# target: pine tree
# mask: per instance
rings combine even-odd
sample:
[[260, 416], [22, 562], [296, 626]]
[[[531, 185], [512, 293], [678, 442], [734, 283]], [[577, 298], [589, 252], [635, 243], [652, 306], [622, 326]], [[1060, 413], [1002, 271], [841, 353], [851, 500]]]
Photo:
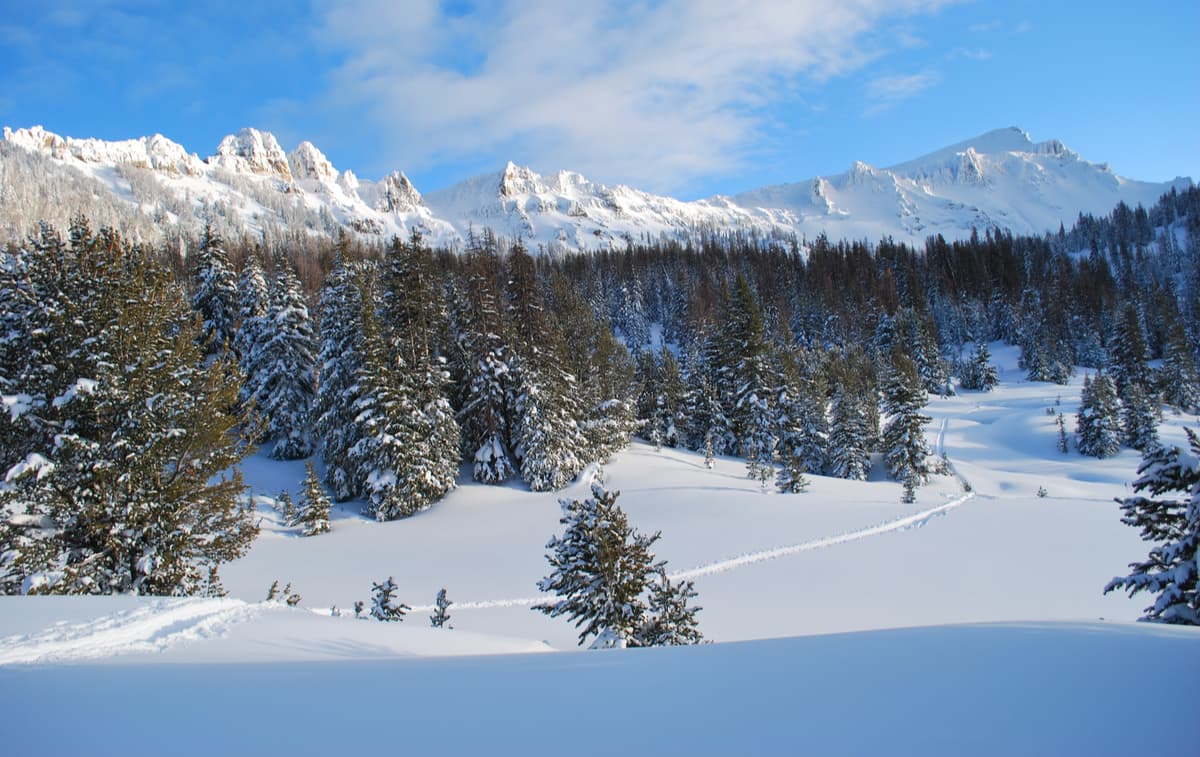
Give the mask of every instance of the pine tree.
[[1170, 329], [1164, 350], [1163, 363], [1160, 376], [1160, 384], [1163, 401], [1183, 412], [1200, 412], [1200, 378], [1186, 334], [1181, 324], [1177, 320]]
[[435, 607], [434, 612], [430, 617], [432, 627], [452, 629], [454, 627], [449, 624], [450, 615], [447, 610], [454, 603], [447, 599], [446, 592], [446, 588], [441, 588], [438, 593], [435, 600]]
[[397, 367], [399, 359], [391, 357], [370, 305], [365, 305], [363, 311], [363, 365], [359, 377], [360, 395], [355, 405], [358, 438], [348, 453], [352, 466], [363, 476], [361, 489], [367, 498], [367, 512], [381, 522], [410, 516], [432, 503], [416, 497], [407, 487], [407, 480], [416, 467], [414, 452], [420, 446], [413, 427], [413, 419], [417, 411], [411, 397], [413, 393], [406, 384], [409, 373]]
[[552, 572], [538, 583], [539, 590], [556, 594], [560, 598], [531, 608], [554, 617], [565, 615], [581, 630], [579, 644], [592, 635], [603, 645], [624, 646], [632, 641], [645, 620], [647, 608], [642, 596], [656, 568], [650, 548], [661, 534], [642, 535], [630, 526], [624, 512], [616, 503], [619, 492], [609, 492], [598, 483], [592, 483], [592, 496], [584, 500], [562, 501], [564, 533], [551, 539], [546, 546]]
[[364, 292], [371, 291], [367, 270], [352, 268], [343, 257], [339, 256], [321, 291], [319, 332], [320, 350], [318, 357], [319, 375], [314, 411], [314, 436], [320, 440], [321, 452], [326, 468], [325, 480], [337, 501], [343, 501], [359, 496], [362, 477], [350, 458], [350, 449], [358, 439], [355, 405], [360, 396], [360, 377], [363, 365], [362, 322]]
[[1069, 453], [1069, 443], [1066, 431], [1065, 420], [1063, 414], [1059, 412], [1056, 419], [1056, 424], [1058, 428], [1058, 439], [1057, 446], [1059, 451], [1064, 454]]
[[234, 344], [243, 374], [248, 374], [255, 345], [265, 341], [264, 337], [260, 336], [259, 331], [265, 325], [261, 318], [266, 314], [270, 299], [267, 281], [261, 262], [255, 253], [247, 258], [237, 284], [238, 296], [238, 307], [237, 316], [238, 328], [234, 338]]
[[869, 422], [864, 404], [868, 401], [859, 394], [848, 391], [846, 387], [839, 386], [834, 395], [831, 428], [829, 439], [828, 466], [829, 473], [834, 476], [848, 479], [865, 480], [870, 470]]
[[997, 368], [990, 363], [991, 356], [986, 343], [980, 342], [970, 360], [964, 365], [961, 380], [962, 388], [972, 390], [990, 391], [999, 383]]
[[574, 478], [586, 463], [587, 442], [579, 423], [582, 413], [578, 405], [575, 376], [563, 368], [561, 333], [545, 312], [545, 302], [535, 275], [533, 260], [520, 244], [513, 247], [508, 260], [507, 314], [517, 352], [509, 366], [513, 379], [509, 417], [517, 420], [512, 430], [513, 452], [518, 461], [521, 477], [535, 492], [562, 488]]
[[682, 579], [672, 583], [666, 573], [665, 567], [660, 564], [656, 569], [657, 580], [650, 583], [647, 607], [647, 619], [630, 641], [630, 645], [643, 647], [688, 645], [702, 643], [703, 637], [698, 626], [696, 615], [702, 608], [688, 603], [697, 596], [693, 581]]
[[923, 430], [931, 418], [919, 412], [928, 399], [913, 361], [897, 351], [892, 356], [890, 368], [885, 375], [883, 390], [884, 409], [889, 417], [884, 430], [884, 458], [890, 475], [905, 485], [906, 501], [911, 502], [915, 494], [915, 487], [925, 482], [927, 474], [926, 458], [929, 454]]
[[[1138, 470], [1139, 477], [1134, 484], [1135, 496], [1120, 500], [1124, 524], [1140, 528], [1142, 539], [1154, 545], [1145, 561], [1131, 564], [1132, 572], [1127, 576], [1115, 578], [1106, 585], [1105, 593], [1124, 588], [1131, 596], [1144, 591], [1157, 595], [1154, 604], [1146, 608], [1143, 619], [1174, 624], [1200, 625], [1200, 591], [1197, 586], [1200, 569], [1200, 438], [1190, 429], [1185, 429], [1189, 443], [1190, 454], [1177, 446], [1153, 448], [1146, 453]], [[1169, 493], [1178, 493], [1178, 497], [1164, 498]]]
[[505, 330], [497, 282], [499, 264], [494, 255], [482, 249], [471, 250], [467, 263], [467, 280], [462, 296], [455, 301], [454, 330], [458, 353], [460, 385], [465, 388], [458, 413], [463, 453], [473, 464], [473, 477], [482, 483], [501, 484], [517, 472], [511, 451], [511, 423], [508, 413], [512, 380], [509, 367], [511, 352], [503, 337]]
[[193, 277], [194, 287], [192, 305], [202, 318], [203, 348], [207, 354], [215, 354], [233, 346], [238, 305], [238, 290], [236, 277], [229, 264], [228, 256], [218, 235], [206, 224], [196, 254]]
[[1134, 381], [1127, 386], [1124, 404], [1122, 408], [1123, 436], [1126, 445], [1143, 452], [1158, 444], [1158, 429], [1157, 404], [1140, 381]]
[[249, 442], [236, 433], [242, 419], [233, 414], [240, 376], [228, 357], [205, 358], [200, 349], [201, 331], [188, 301], [146, 254], [106, 229], [94, 234], [82, 221], [72, 228], [70, 245], [64, 246], [48, 231], [36, 249], [17, 252], [0, 267], [20, 271], [21, 289], [0, 300], [0, 322], [18, 318], [24, 327], [4, 337], [5, 393], [17, 399], [4, 418], [0, 509], [0, 587], [4, 592], [194, 594], [220, 587], [216, 567], [245, 553], [258, 530], [241, 496], [244, 488], [236, 465], [249, 450]]
[[1115, 386], [1117, 396], [1123, 401], [1126, 399], [1126, 390], [1130, 383], [1147, 381], [1148, 375], [1148, 352], [1141, 323], [1136, 305], [1130, 300], [1122, 310], [1117, 325], [1116, 335], [1110, 348], [1109, 374]]
[[312, 443], [310, 433], [311, 414], [315, 391], [316, 347], [309, 315], [298, 280], [291, 268], [281, 262], [270, 289], [270, 299], [266, 313], [255, 321], [249, 352], [244, 358], [248, 376], [242, 393], [265, 423], [264, 441], [274, 440], [271, 455], [277, 459], [300, 459], [312, 453]]
[[302, 532], [304, 536], [312, 536], [328, 532], [330, 528], [330, 517], [331, 503], [322, 485], [313, 463], [310, 461], [306, 463], [306, 476], [304, 482], [304, 505], [299, 517], [299, 521], [304, 527]]
[[1120, 447], [1121, 430], [1118, 414], [1119, 410], [1114, 387], [1110, 378], [1101, 371], [1092, 381], [1085, 377], [1076, 425], [1077, 447], [1081, 454], [1101, 458], [1110, 457], [1116, 454]]
[[730, 345], [734, 355], [732, 367], [733, 403], [732, 414], [734, 434], [739, 441], [739, 451], [746, 462], [749, 477], [759, 480], [765, 489], [774, 477], [774, 462], [778, 441], [777, 435], [778, 421], [773, 394], [780, 381], [771, 364], [771, 352], [760, 310], [747, 281], [739, 275], [727, 315]]
[[385, 583], [372, 583], [372, 606], [370, 612], [371, 617], [383, 622], [402, 622], [407, 612], [412, 609], [409, 605], [400, 602], [394, 597], [398, 587], [390, 575]]

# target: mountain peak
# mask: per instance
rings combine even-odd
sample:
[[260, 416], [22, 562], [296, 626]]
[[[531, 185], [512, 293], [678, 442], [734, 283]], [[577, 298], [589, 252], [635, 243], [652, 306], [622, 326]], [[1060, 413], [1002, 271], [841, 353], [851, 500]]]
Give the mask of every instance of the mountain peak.
[[338, 172], [322, 152], [312, 143], [304, 140], [288, 157], [292, 175], [296, 181], [313, 180], [324, 183], [336, 183], [338, 178]]
[[529, 167], [517, 165], [510, 160], [506, 164], [500, 178], [499, 194], [504, 197], [511, 197], [522, 194], [534, 194], [545, 191], [541, 181], [541, 177]]
[[287, 157], [272, 133], [250, 128], [243, 128], [236, 133], [225, 137], [218, 146], [216, 153], [206, 161], [211, 165], [221, 167], [236, 173], [243, 173], [273, 176], [291, 184], [293, 178]]

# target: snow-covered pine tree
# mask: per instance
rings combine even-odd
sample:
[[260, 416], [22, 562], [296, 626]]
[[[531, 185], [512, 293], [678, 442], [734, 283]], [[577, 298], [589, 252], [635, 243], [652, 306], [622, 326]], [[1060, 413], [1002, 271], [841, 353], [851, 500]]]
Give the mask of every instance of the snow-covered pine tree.
[[1126, 445], [1143, 452], [1158, 444], [1158, 405], [1155, 398], [1150, 395], [1142, 382], [1134, 381], [1127, 385], [1122, 411], [1123, 438]]
[[1163, 363], [1160, 373], [1159, 384], [1163, 401], [1183, 412], [1200, 412], [1200, 377], [1183, 325], [1176, 321], [1171, 328], [1164, 348]]
[[1119, 451], [1121, 435], [1118, 403], [1112, 381], [1105, 373], [1101, 372], [1092, 379], [1085, 377], [1076, 425], [1077, 447], [1082, 454], [1100, 458], [1113, 456]]
[[513, 247], [507, 260], [508, 284], [506, 293], [508, 301], [508, 319], [517, 352], [509, 366], [513, 379], [509, 417], [516, 421], [512, 431], [513, 452], [517, 459], [522, 479], [536, 492], [562, 488], [584, 467], [587, 443], [579, 424], [581, 413], [578, 406], [575, 377], [562, 367], [562, 338], [557, 326], [547, 315], [544, 300], [535, 273], [533, 260], [519, 243]]
[[960, 378], [962, 388], [971, 390], [990, 391], [999, 383], [997, 368], [990, 363], [991, 357], [986, 343], [980, 341], [971, 357], [963, 366], [963, 374]]
[[410, 606], [397, 600], [395, 596], [398, 586], [390, 575], [386, 582], [372, 584], [372, 604], [370, 612], [371, 617], [383, 622], [402, 622], [407, 612], [412, 609]]
[[447, 599], [447, 593], [445, 588], [441, 588], [437, 594], [435, 600], [435, 606], [433, 614], [430, 616], [431, 626], [435, 628], [445, 628], [450, 629], [454, 627], [449, 624], [450, 615], [447, 609], [454, 603]]
[[1137, 307], [1133, 301], [1128, 301], [1122, 309], [1117, 322], [1115, 335], [1110, 346], [1109, 375], [1115, 387], [1117, 397], [1125, 401], [1127, 387], [1133, 382], [1145, 382], [1148, 378], [1148, 352], [1143, 329]]
[[1057, 447], [1060, 452], [1065, 454], [1069, 452], [1069, 443], [1063, 414], [1059, 412], [1056, 418], [1056, 424], [1058, 428], [1058, 436]]
[[703, 607], [688, 604], [697, 596], [693, 581], [684, 579], [673, 582], [668, 578], [664, 564], [659, 564], [655, 572], [658, 580], [650, 582], [645, 621], [630, 641], [629, 645], [644, 647], [700, 644], [703, 640], [696, 615]]
[[1124, 588], [1131, 596], [1144, 591], [1157, 595], [1154, 604], [1146, 608], [1143, 619], [1174, 624], [1200, 625], [1200, 591], [1197, 586], [1200, 569], [1200, 438], [1190, 429], [1185, 429], [1190, 449], [1188, 453], [1177, 446], [1151, 448], [1145, 455], [1138, 471], [1139, 477], [1134, 484], [1135, 496], [1121, 500], [1122, 521], [1141, 530], [1142, 539], [1153, 544], [1146, 561], [1129, 564], [1133, 571], [1129, 575], [1115, 578], [1106, 585], [1105, 592]]
[[398, 357], [393, 359], [380, 331], [372, 304], [365, 302], [361, 316], [363, 325], [363, 363], [358, 379], [360, 395], [354, 406], [358, 438], [347, 453], [354, 469], [362, 476], [361, 488], [367, 499], [367, 512], [380, 521], [392, 520], [413, 515], [426, 504], [411, 497], [403, 483], [415, 465], [411, 457], [415, 449], [419, 448], [412, 425], [415, 409], [411, 397], [412, 393], [406, 383], [410, 374], [397, 368]]
[[733, 352], [732, 375], [734, 391], [733, 398], [733, 428], [742, 457], [746, 460], [749, 477], [759, 480], [765, 489], [775, 477], [774, 463], [778, 442], [778, 421], [773, 394], [781, 382], [771, 363], [771, 347], [756, 299], [745, 278], [739, 275], [736, 281], [732, 298], [726, 313], [729, 344]]
[[359, 379], [363, 364], [362, 325], [363, 295], [371, 290], [369, 278], [371, 272], [365, 267], [354, 267], [339, 254], [321, 291], [319, 333], [320, 341], [318, 381], [314, 412], [314, 437], [320, 441], [322, 457], [326, 466], [325, 480], [336, 500], [343, 501], [359, 496], [362, 477], [353, 463], [349, 451], [358, 438], [355, 406], [360, 394]]
[[927, 401], [927, 394], [912, 360], [898, 351], [892, 354], [889, 369], [885, 372], [882, 390], [884, 411], [888, 417], [883, 434], [884, 457], [890, 476], [904, 484], [910, 502], [914, 487], [925, 482], [927, 474], [926, 459], [929, 453], [924, 434], [924, 426], [930, 421], [930, 417], [920, 412]]
[[320, 479], [312, 462], [308, 461], [306, 465], [306, 476], [303, 484], [304, 492], [304, 503], [298, 520], [303, 526], [303, 536], [312, 536], [328, 532], [330, 528], [330, 518], [331, 502], [322, 485]]
[[252, 254], [247, 257], [237, 283], [238, 299], [237, 321], [238, 326], [234, 339], [234, 344], [243, 374], [247, 374], [255, 346], [265, 341], [258, 331], [266, 327], [261, 319], [266, 314], [270, 299], [266, 276], [258, 254]]
[[233, 347], [238, 310], [238, 294], [237, 279], [231, 267], [222, 241], [210, 225], [205, 224], [193, 265], [194, 292], [192, 298], [192, 305], [202, 318], [203, 348], [207, 354], [214, 354]]
[[826, 448], [828, 443], [828, 423], [826, 417], [823, 383], [794, 360], [785, 359], [782, 373], [783, 379], [778, 401], [780, 430], [779, 455], [782, 466], [777, 481], [778, 488], [786, 492], [802, 492], [808, 486], [807, 473], [820, 474], [824, 469]]
[[692, 450], [705, 452], [706, 457], [729, 453], [735, 445], [731, 424], [720, 395], [719, 384], [715, 378], [717, 371], [715, 341], [712, 337], [706, 337], [690, 358], [686, 383], [685, 413], [688, 419], [687, 446]]
[[463, 454], [473, 462], [473, 478], [487, 484], [502, 484], [517, 471], [511, 452], [510, 420], [508, 414], [511, 379], [509, 367], [511, 352], [502, 335], [505, 331], [497, 281], [500, 277], [498, 260], [491, 251], [478, 247], [469, 251], [466, 263], [466, 283], [454, 309], [454, 330], [458, 353], [460, 384], [464, 389], [457, 417]]
[[634, 639], [646, 616], [646, 604], [642, 597], [657, 567], [650, 548], [661, 534], [642, 535], [629, 525], [626, 514], [616, 503], [619, 492], [610, 492], [597, 482], [592, 484], [592, 496], [583, 500], [561, 501], [563, 513], [560, 523], [566, 527], [562, 535], [554, 537], [546, 544], [552, 573], [538, 582], [539, 591], [554, 593], [559, 599], [536, 605], [532, 609], [554, 617], [565, 615], [580, 629], [579, 644], [591, 636], [606, 646], [626, 646]]
[[870, 470], [869, 423], [864, 405], [868, 399], [842, 385], [835, 389], [832, 405], [832, 419], [830, 428], [827, 470], [832, 476], [849, 479], [865, 480]]
[[255, 411], [264, 421], [263, 441], [275, 441], [270, 455], [278, 459], [300, 459], [312, 453], [312, 442], [310, 432], [311, 414], [315, 391], [316, 348], [310, 317], [297, 277], [289, 265], [281, 260], [270, 288], [270, 300], [265, 315], [253, 321], [253, 341], [243, 359], [247, 372], [243, 395], [253, 403]]
[[0, 299], [0, 323], [19, 319], [23, 327], [0, 338], [6, 386], [1, 478], [8, 483], [0, 494], [0, 587], [4, 592], [108, 594], [195, 594], [219, 585], [216, 567], [245, 553], [258, 530], [241, 497], [244, 490], [236, 465], [250, 447], [236, 432], [242, 420], [233, 414], [240, 377], [227, 356], [207, 360], [198, 347], [201, 335], [191, 305], [162, 269], [110, 230], [94, 233], [81, 221], [72, 228], [70, 245], [64, 246], [48, 231], [34, 250], [4, 253], [0, 268], [18, 272], [20, 290]]

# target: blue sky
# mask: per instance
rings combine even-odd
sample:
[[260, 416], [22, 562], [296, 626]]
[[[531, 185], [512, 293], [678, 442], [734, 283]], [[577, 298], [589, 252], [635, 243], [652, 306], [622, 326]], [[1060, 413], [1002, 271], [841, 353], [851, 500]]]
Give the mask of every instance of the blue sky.
[[400, 168], [425, 192], [515, 161], [545, 172], [569, 167], [595, 179], [693, 198], [844, 171], [856, 159], [884, 167], [998, 127], [1018, 125], [1037, 140], [1059, 138], [1089, 160], [1109, 162], [1121, 175], [1148, 180], [1200, 175], [1200, 94], [1193, 51], [1200, 24], [1200, 4], [1193, 0], [1150, 2], [946, 2], [942, 0], [742, 2], [735, 0], [648, 0], [637, 2], [354, 0], [349, 2], [92, 0], [8, 4], [0, 18], [0, 123], [15, 127], [39, 124], [64, 135], [121, 139], [161, 132], [204, 158], [224, 135], [246, 125], [273, 131], [288, 151], [304, 138], [317, 144], [337, 167], [371, 179]]

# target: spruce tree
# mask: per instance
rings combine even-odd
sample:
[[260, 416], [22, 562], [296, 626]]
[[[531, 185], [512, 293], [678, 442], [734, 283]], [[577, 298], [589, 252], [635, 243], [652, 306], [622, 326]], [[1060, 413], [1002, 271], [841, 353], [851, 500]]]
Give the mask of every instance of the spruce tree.
[[231, 267], [221, 239], [213, 230], [210, 225], [206, 224], [196, 253], [193, 271], [194, 291], [192, 298], [192, 305], [202, 318], [203, 348], [207, 354], [216, 354], [223, 350], [232, 348], [235, 334], [239, 295], [236, 277]]
[[362, 476], [351, 459], [350, 450], [358, 438], [355, 407], [361, 392], [360, 379], [363, 363], [362, 317], [365, 293], [370, 293], [369, 270], [353, 267], [339, 255], [321, 291], [319, 331], [320, 350], [318, 355], [319, 375], [314, 410], [314, 436], [320, 441], [321, 453], [326, 466], [325, 481], [338, 502], [360, 496]]
[[264, 341], [258, 331], [266, 326], [261, 318], [266, 314], [270, 298], [266, 276], [257, 254], [251, 254], [246, 260], [237, 284], [237, 319], [238, 327], [234, 339], [234, 344], [243, 374], [247, 374], [255, 345]]
[[1148, 378], [1148, 352], [1137, 306], [1130, 300], [1125, 305], [1120, 314], [1117, 324], [1116, 334], [1110, 349], [1109, 374], [1115, 386], [1117, 396], [1123, 401], [1126, 399], [1126, 391], [1131, 382], [1145, 382]]
[[532, 609], [554, 617], [565, 615], [581, 630], [578, 641], [581, 645], [590, 635], [603, 645], [625, 646], [634, 640], [645, 619], [647, 608], [642, 596], [657, 568], [650, 548], [661, 534], [642, 535], [630, 526], [624, 512], [616, 503], [619, 492], [610, 492], [598, 483], [592, 483], [592, 496], [582, 500], [562, 501], [564, 533], [547, 542], [547, 557], [552, 569], [550, 575], [538, 582], [539, 590], [556, 594], [559, 599], [536, 605]]
[[843, 386], [839, 386], [834, 394], [831, 427], [829, 439], [828, 470], [831, 475], [845, 479], [865, 480], [870, 470], [869, 421], [865, 407], [867, 399]]
[[672, 646], [698, 644], [704, 640], [695, 615], [703, 608], [688, 603], [697, 596], [693, 581], [684, 579], [674, 582], [669, 580], [664, 566], [660, 563], [655, 571], [657, 580], [650, 583], [646, 613], [647, 618], [630, 642], [630, 646]]
[[964, 365], [961, 380], [962, 388], [972, 390], [990, 391], [999, 383], [997, 368], [990, 363], [991, 356], [986, 343], [979, 342], [972, 356]]
[[247, 379], [243, 392], [265, 424], [263, 441], [275, 441], [270, 455], [278, 459], [301, 459], [312, 453], [310, 428], [312, 407], [315, 396], [316, 347], [310, 317], [298, 280], [290, 267], [281, 261], [270, 288], [270, 300], [265, 315], [255, 319], [253, 341], [243, 361], [247, 368]]
[[303, 526], [303, 536], [312, 536], [328, 532], [330, 528], [330, 518], [331, 502], [322, 485], [313, 463], [310, 461], [306, 463], [306, 476], [304, 482], [304, 503], [298, 520]]
[[433, 614], [430, 616], [431, 626], [437, 628], [445, 628], [450, 629], [454, 627], [449, 624], [450, 615], [447, 608], [454, 603], [447, 599], [445, 588], [441, 588], [437, 594], [435, 601], [435, 608]]
[[383, 622], [402, 622], [407, 612], [413, 608], [401, 602], [394, 597], [398, 588], [393, 577], [389, 576], [386, 582], [372, 584], [372, 603], [370, 615], [377, 620]]
[[216, 567], [245, 553], [258, 530], [242, 498], [244, 487], [236, 465], [251, 447], [237, 432], [242, 420], [233, 413], [240, 376], [228, 357], [205, 358], [200, 349], [201, 333], [194, 312], [181, 292], [143, 250], [131, 247], [112, 231], [93, 233], [82, 221], [73, 227], [69, 246], [47, 231], [36, 249], [6, 254], [0, 268], [20, 271], [21, 290], [1, 300], [0, 322], [20, 321], [24, 327], [3, 337], [6, 395], [17, 398], [4, 414], [0, 511], [0, 584], [5, 592], [108, 594], [196, 594], [219, 587]]
[[575, 377], [563, 367], [561, 333], [546, 312], [545, 301], [535, 274], [533, 258], [518, 244], [512, 250], [507, 261], [508, 282], [506, 291], [508, 320], [517, 352], [510, 364], [513, 380], [509, 417], [516, 421], [512, 431], [513, 452], [517, 459], [522, 479], [536, 492], [562, 488], [574, 478], [586, 463], [587, 443], [579, 422], [582, 415], [578, 403]]
[[1121, 435], [1118, 404], [1112, 380], [1101, 371], [1092, 381], [1085, 377], [1076, 425], [1077, 447], [1082, 454], [1100, 458], [1111, 457], [1119, 451]]
[[927, 474], [926, 459], [929, 453], [924, 434], [924, 427], [931, 419], [920, 412], [928, 399], [914, 363], [903, 354], [897, 352], [892, 355], [890, 369], [886, 372], [883, 387], [884, 412], [889, 416], [883, 434], [884, 457], [890, 476], [905, 484], [907, 501], [912, 501], [915, 487], [925, 481]]
[[1177, 321], [1171, 327], [1165, 347], [1159, 384], [1163, 401], [1183, 412], [1200, 412], [1200, 374], [1197, 370], [1194, 358], [1182, 325]]
[[460, 427], [462, 450], [467, 460], [473, 462], [473, 479], [487, 484], [501, 484], [517, 472], [511, 449], [511, 420], [508, 414], [512, 384], [510, 368], [511, 351], [503, 336], [505, 330], [498, 286], [499, 263], [489, 251], [477, 249], [471, 251], [467, 260], [466, 282], [461, 297], [456, 301], [453, 320], [459, 367], [460, 384], [464, 389], [457, 417]]
[[1197, 586], [1200, 569], [1200, 438], [1190, 429], [1185, 429], [1190, 449], [1187, 453], [1178, 446], [1150, 448], [1138, 469], [1139, 478], [1134, 483], [1135, 495], [1121, 500], [1122, 522], [1140, 529], [1143, 540], [1153, 543], [1146, 561], [1131, 563], [1132, 573], [1123, 577], [1116, 577], [1105, 586], [1105, 593], [1124, 588], [1131, 596], [1144, 591], [1157, 595], [1143, 619], [1173, 624], [1200, 625], [1200, 591]]
[[1150, 395], [1144, 385], [1138, 380], [1127, 385], [1122, 412], [1123, 437], [1125, 444], [1134, 449], [1144, 452], [1158, 444], [1158, 409], [1156, 399]]

